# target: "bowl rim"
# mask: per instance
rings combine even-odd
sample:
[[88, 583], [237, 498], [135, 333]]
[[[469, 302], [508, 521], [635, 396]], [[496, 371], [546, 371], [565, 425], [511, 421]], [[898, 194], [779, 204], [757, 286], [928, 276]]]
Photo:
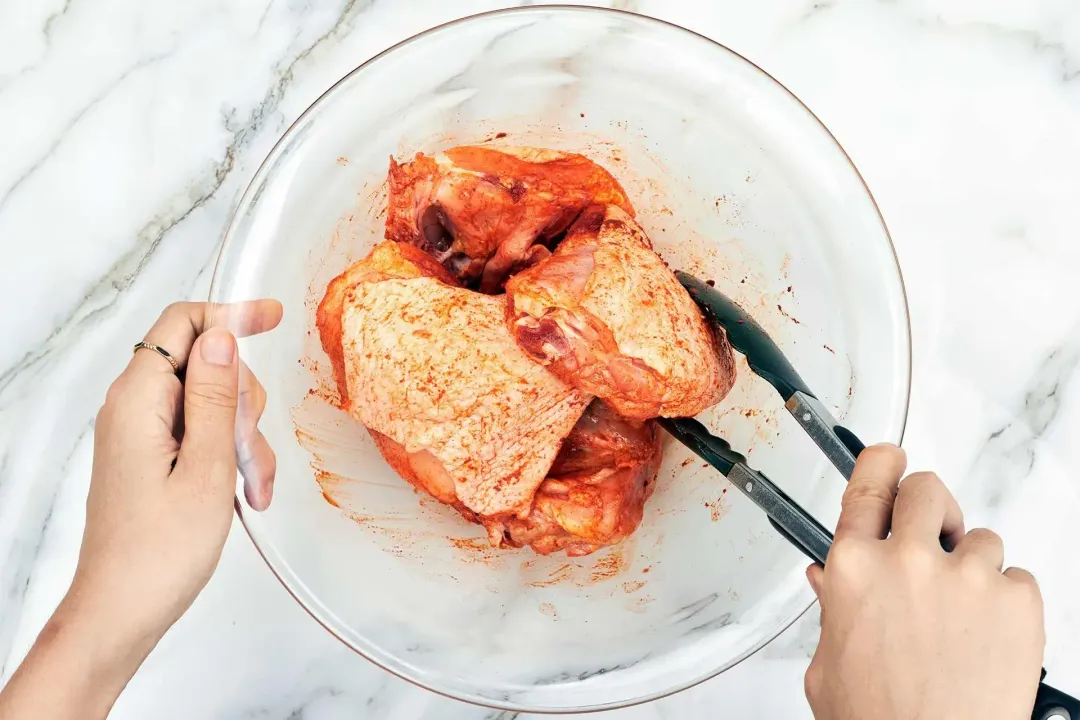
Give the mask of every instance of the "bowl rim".
[[[912, 336], [907, 288], [896, 247], [877, 201], [851, 156], [828, 127], [794, 92], [763, 68], [740, 53], [703, 34], [670, 21], [623, 9], [553, 3], [496, 9], [468, 15], [428, 28], [390, 46], [369, 58], [344, 75], [318, 96], [288, 127], [263, 159], [232, 212], [214, 265], [209, 294], [211, 305], [217, 286], [218, 273], [226, 251], [237, 230], [236, 220], [257, 196], [257, 191], [297, 128], [339, 88], [360, 72], [390, 53], [431, 36], [468, 23], [493, 17], [555, 11], [578, 15], [613, 16], [684, 32], [701, 39], [747, 64], [793, 99], [831, 140], [854, 173], [870, 201], [889, 247], [899, 285], [904, 331], [906, 372], [902, 378], [904, 393], [897, 443], [901, 444], [905, 435], [910, 408], [912, 387]], [[242, 499], [237, 495], [233, 498], [236, 514], [258, 553], [272, 573], [302, 609], [329, 633], [351, 650], [380, 669], [426, 691], [454, 700], [495, 710], [546, 715], [595, 713], [636, 706], [671, 696], [715, 678], [758, 652], [786, 631], [816, 603], [817, 599], [811, 595], [804, 606], [782, 621], [773, 632], [764, 634], [755, 644], [739, 655], [702, 674], [663, 690], [632, 698], [579, 707], [535, 707], [506, 702], [430, 685], [387, 665], [355, 646], [335, 630], [307, 604], [269, 558], [245, 520]]]

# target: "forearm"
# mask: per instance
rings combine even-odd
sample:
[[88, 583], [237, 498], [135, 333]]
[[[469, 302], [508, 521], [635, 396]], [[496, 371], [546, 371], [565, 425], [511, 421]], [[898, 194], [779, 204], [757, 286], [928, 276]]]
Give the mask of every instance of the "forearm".
[[106, 717], [115, 701], [153, 645], [152, 639], [138, 640], [118, 624], [118, 619], [108, 617], [108, 610], [96, 611], [70, 592], [40, 634], [26, 658], [0, 694], [0, 720], [94, 720]]

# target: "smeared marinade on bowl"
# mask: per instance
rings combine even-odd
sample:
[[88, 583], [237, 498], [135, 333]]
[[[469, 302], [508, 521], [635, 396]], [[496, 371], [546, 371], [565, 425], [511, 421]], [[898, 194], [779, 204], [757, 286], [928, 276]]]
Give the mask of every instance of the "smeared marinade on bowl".
[[660, 467], [662, 451], [656, 417], [690, 417], [721, 401], [735, 383], [735, 360], [723, 331], [710, 325], [650, 243], [622, 186], [611, 174], [582, 155], [539, 148], [499, 148], [465, 146], [399, 163], [391, 158], [385, 240], [330, 282], [315, 315], [321, 343], [330, 360], [341, 406], [368, 429], [386, 462], [405, 480], [486, 529], [492, 546], [530, 547], [540, 554], [585, 555], [623, 540], [637, 529]]

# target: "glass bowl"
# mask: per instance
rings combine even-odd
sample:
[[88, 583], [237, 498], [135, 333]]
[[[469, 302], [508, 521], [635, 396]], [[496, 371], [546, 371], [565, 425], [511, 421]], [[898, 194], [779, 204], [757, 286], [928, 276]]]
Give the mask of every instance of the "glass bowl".
[[[743, 660], [788, 627], [813, 603], [803, 573], [806, 561], [771, 529], [763, 515], [717, 474], [668, 438], [663, 468], [640, 529], [623, 544], [580, 559], [487, 548], [482, 529], [415, 491], [388, 468], [363, 429], [329, 403], [330, 369], [314, 331], [314, 309], [327, 282], [381, 239], [388, 160], [462, 144], [529, 145], [580, 151], [607, 167], [624, 185], [657, 249], [671, 265], [709, 280], [752, 311], [827, 405], [866, 441], [900, 441], [906, 420], [910, 375], [910, 340], [903, 284], [887, 230], [861, 177], [833, 136], [797, 98], [755, 65], [719, 44], [675, 26], [627, 13], [587, 8], [532, 7], [483, 14], [433, 29], [380, 54], [339, 81], [293, 124], [255, 175], [229, 226], [209, 298], [217, 304], [270, 296], [284, 303], [284, 323], [273, 333], [240, 341], [241, 355], [267, 388], [270, 397], [261, 427], [279, 456], [275, 498], [269, 510], [255, 513], [238, 493], [239, 517], [272, 570], [309, 613], [341, 641], [390, 672], [447, 696], [507, 710], [567, 712], [611, 708], [653, 699], [703, 681]], [[703, 419], [826, 524], [835, 523], [844, 482], [786, 413], [777, 395], [741, 363], [733, 393]]]

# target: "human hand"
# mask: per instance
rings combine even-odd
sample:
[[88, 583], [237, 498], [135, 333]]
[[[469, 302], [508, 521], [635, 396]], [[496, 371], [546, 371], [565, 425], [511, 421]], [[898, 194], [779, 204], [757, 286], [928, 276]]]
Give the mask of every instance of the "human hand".
[[163, 634], [191, 604], [216, 568], [231, 522], [238, 463], [246, 481], [245, 493], [252, 508], [263, 509], [270, 503], [276, 460], [257, 425], [265, 404], [265, 392], [238, 357], [233, 332], [241, 336], [266, 332], [279, 324], [283, 308], [276, 301], [264, 300], [214, 308], [212, 326], [203, 333], [207, 305], [183, 302], [168, 307], [145, 338], [168, 352], [181, 368], [183, 383], [167, 359], [149, 349], [136, 352], [123, 374], [113, 383], [95, 424], [94, 460], [82, 547], [72, 586], [0, 696], [0, 720], [27, 718], [104, 718], [122, 689]]
[[65, 604], [132, 639], [131, 647], [147, 652], [191, 604], [216, 567], [232, 518], [238, 458], [250, 504], [260, 510], [269, 505], [275, 468], [275, 456], [256, 426], [266, 401], [263, 388], [237, 356], [235, 339], [225, 325], [241, 336], [264, 332], [277, 326], [283, 312], [279, 303], [267, 300], [222, 307], [211, 329], [203, 332], [207, 305], [181, 302], [167, 308], [145, 338], [169, 352], [181, 367], [183, 383], [166, 359], [149, 350], [139, 350], [110, 389], [96, 422], [93, 472], [87, 504], [86, 528], [75, 578]]
[[[988, 529], [977, 529], [965, 534], [961, 509], [939, 478], [931, 473], [916, 473], [899, 482], [907, 463], [902, 449], [881, 444], [863, 451], [844, 495], [842, 512], [825, 568], [811, 565], [807, 575], [821, 603], [822, 637], [805, 679], [807, 697], [818, 720], [852, 720], [872, 717], [881, 720], [1028, 719], [1039, 683], [1044, 644], [1043, 607], [1038, 585], [1029, 573], [1012, 567], [1002, 573], [1004, 551], [1001, 539]], [[944, 539], [954, 551], [945, 553], [938, 539]]]

